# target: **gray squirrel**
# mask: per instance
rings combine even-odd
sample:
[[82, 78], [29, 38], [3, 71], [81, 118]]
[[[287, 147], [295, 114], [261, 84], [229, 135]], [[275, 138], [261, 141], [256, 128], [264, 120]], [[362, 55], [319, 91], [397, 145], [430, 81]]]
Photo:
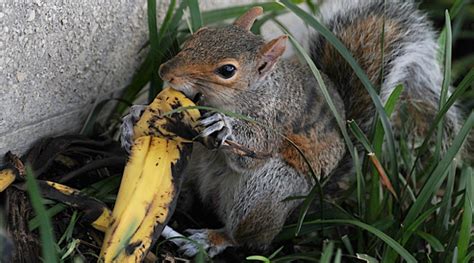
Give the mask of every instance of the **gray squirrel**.
[[[353, 161], [348, 153], [338, 126], [308, 66], [296, 61], [280, 59], [286, 48], [287, 36], [281, 36], [267, 42], [261, 37], [252, 33], [250, 29], [256, 18], [262, 14], [262, 8], [255, 6], [230, 25], [201, 28], [184, 43], [180, 52], [160, 67], [159, 74], [171, 87], [184, 93], [191, 98], [202, 95], [199, 104], [245, 115], [270, 128], [219, 113], [208, 113], [199, 121], [202, 128], [201, 137], [213, 142], [208, 144], [195, 143], [191, 159], [185, 173], [187, 179], [194, 187], [202, 202], [213, 210], [224, 225], [223, 229], [210, 229], [192, 230], [190, 238], [202, 243], [212, 257], [230, 246], [244, 246], [255, 249], [266, 249], [292, 212], [301, 204], [301, 200], [284, 200], [289, 197], [306, 195], [314, 185], [306, 162], [297, 150], [279, 134], [284, 135], [296, 144], [308, 158], [318, 177], [331, 175], [333, 191], [345, 187], [341, 182], [351, 177]], [[411, 1], [389, 1], [373, 0], [367, 1], [326, 1], [320, 8], [320, 19], [342, 42], [351, 52], [373, 83], [382, 84], [379, 90], [381, 101], [385, 102], [397, 84], [403, 84], [404, 90], [401, 96], [401, 103], [406, 104], [412, 125], [410, 136], [423, 136], [429, 128], [438, 108], [442, 77], [441, 68], [436, 59], [437, 49], [436, 35], [430, 23]], [[315, 34], [310, 41], [310, 55], [320, 71], [337, 109], [343, 118], [356, 121], [366, 134], [372, 125], [375, 111], [372, 101], [356, 75], [347, 63], [322, 36]], [[130, 149], [134, 123], [139, 119], [144, 106], [136, 105], [122, 123], [122, 144], [126, 149]], [[459, 129], [460, 113], [453, 106], [446, 115], [444, 124], [446, 148]], [[255, 151], [269, 153], [267, 158], [253, 158], [237, 154], [222, 145], [228, 139]], [[398, 107], [391, 119], [395, 134], [402, 126]], [[183, 247], [185, 254], [192, 255], [198, 251], [191, 243]], [[384, 21], [384, 57], [382, 66], [381, 35]]]

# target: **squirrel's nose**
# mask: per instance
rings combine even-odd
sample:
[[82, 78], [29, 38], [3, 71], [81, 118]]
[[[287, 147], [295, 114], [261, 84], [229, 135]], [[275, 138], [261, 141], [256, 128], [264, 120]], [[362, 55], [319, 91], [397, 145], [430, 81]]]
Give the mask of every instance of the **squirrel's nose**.
[[164, 78], [166, 74], [167, 70], [167, 68], [166, 63], [164, 63], [160, 65], [159, 70], [158, 72], [160, 77], [164, 80], [166, 79]]
[[168, 63], [164, 63], [160, 65], [159, 70], [159, 75], [163, 80], [168, 82], [172, 82], [173, 78], [171, 74], [169, 74], [170, 68], [167, 64]]

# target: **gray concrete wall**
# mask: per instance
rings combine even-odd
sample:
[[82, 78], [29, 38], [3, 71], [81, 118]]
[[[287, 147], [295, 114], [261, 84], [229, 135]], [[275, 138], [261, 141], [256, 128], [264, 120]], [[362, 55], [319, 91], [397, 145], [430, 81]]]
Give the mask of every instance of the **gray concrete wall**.
[[146, 0], [116, 1], [102, 1], [94, 0], [78, 1], [44, 0], [24, 1], [2, 0], [0, 10], [0, 97], [3, 101], [0, 105], [0, 155], [9, 150], [21, 153], [40, 137], [78, 131], [95, 99], [125, 86], [143, 58], [136, 54], [147, 38], [146, 15]]
[[[146, 0], [0, 0], [0, 157], [8, 150], [21, 154], [36, 140], [45, 136], [57, 135], [78, 131], [96, 100], [111, 96], [110, 94], [127, 86], [146, 52], [136, 55], [148, 38], [146, 8]], [[242, 4], [249, 1], [206, 0], [200, 3], [203, 9], [220, 7], [235, 4]], [[165, 0], [156, 2], [165, 2], [158, 6], [159, 13], [158, 20], [162, 19], [167, 6]]]

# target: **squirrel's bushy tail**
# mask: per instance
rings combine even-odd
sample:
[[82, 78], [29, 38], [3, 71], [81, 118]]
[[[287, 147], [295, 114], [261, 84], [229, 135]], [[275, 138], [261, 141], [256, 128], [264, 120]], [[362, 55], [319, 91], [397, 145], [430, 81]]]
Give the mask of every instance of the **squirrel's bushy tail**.
[[[412, 2], [386, 1], [385, 5], [383, 0], [346, 1], [337, 0], [329, 1], [321, 6], [320, 13], [322, 21], [345, 45], [349, 49], [378, 91], [382, 102], [386, 101], [396, 86], [401, 83], [404, 87], [397, 110], [392, 117], [395, 135], [399, 136], [402, 123], [407, 128], [410, 135], [423, 137], [429, 128], [439, 108], [439, 100], [443, 77], [441, 67], [437, 60], [438, 47], [437, 42], [437, 36], [428, 20], [416, 7]], [[315, 33], [310, 49], [313, 60], [320, 69], [331, 78], [344, 101], [347, 119], [354, 119], [366, 133], [371, 130], [375, 108], [367, 92], [350, 66], [324, 38]], [[453, 106], [446, 115], [445, 120], [446, 148], [459, 129], [459, 110]], [[382, 38], [382, 28], [384, 33]]]

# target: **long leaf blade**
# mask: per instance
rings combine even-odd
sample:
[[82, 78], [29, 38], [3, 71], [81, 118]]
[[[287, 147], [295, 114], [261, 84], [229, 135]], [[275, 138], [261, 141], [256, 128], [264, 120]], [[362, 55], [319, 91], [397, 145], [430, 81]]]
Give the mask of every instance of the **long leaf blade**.
[[315, 220], [306, 223], [309, 224], [347, 224], [356, 226], [365, 230], [378, 237], [397, 252], [408, 262], [417, 262], [417, 260], [404, 248], [396, 241], [386, 234], [376, 228], [372, 226], [356, 220], [336, 219], [330, 219], [328, 220]]
[[203, 25], [203, 22], [200, 9], [199, 8], [199, 2], [196, 0], [187, 0], [190, 12], [191, 19], [192, 31], [195, 32]]
[[39, 229], [41, 242], [43, 262], [52, 262], [50, 263], [58, 262], [58, 255], [56, 249], [56, 244], [55, 239], [53, 233], [53, 229], [50, 218], [47, 215], [45, 207], [42, 202], [42, 198], [40, 192], [39, 187], [34, 177], [32, 170], [30, 166], [26, 166], [26, 183], [29, 197], [33, 208], [39, 220]]
[[455, 138], [451, 146], [442, 160], [438, 164], [428, 180], [423, 187], [415, 202], [410, 209], [404, 221], [404, 225], [408, 225], [414, 222], [417, 216], [422, 212], [425, 205], [429, 200], [436, 189], [438, 189], [447, 174], [446, 171], [456, 155], [459, 151], [465, 139], [466, 139], [472, 128], [474, 123], [474, 113], [471, 113], [461, 129], [459, 133]]
[[[445, 16], [446, 22], [445, 26], [446, 30], [444, 59], [444, 74], [442, 86], [440, 96], [439, 105], [440, 110], [446, 102], [447, 95], [448, 93], [449, 85], [451, 81], [451, 65], [452, 43], [452, 36], [450, 18], [449, 13], [450, 12], [446, 11]], [[435, 156], [437, 160], [441, 151], [441, 147], [443, 143], [444, 131], [444, 118], [442, 117], [438, 124], [437, 133], [437, 138]]]
[[474, 184], [472, 168], [468, 167], [465, 171], [467, 173], [466, 178], [467, 178], [465, 194], [464, 206], [461, 225], [460, 233], [457, 245], [458, 249], [458, 262], [462, 262], [467, 256], [470, 241], [471, 237], [471, 232], [474, 209]]

